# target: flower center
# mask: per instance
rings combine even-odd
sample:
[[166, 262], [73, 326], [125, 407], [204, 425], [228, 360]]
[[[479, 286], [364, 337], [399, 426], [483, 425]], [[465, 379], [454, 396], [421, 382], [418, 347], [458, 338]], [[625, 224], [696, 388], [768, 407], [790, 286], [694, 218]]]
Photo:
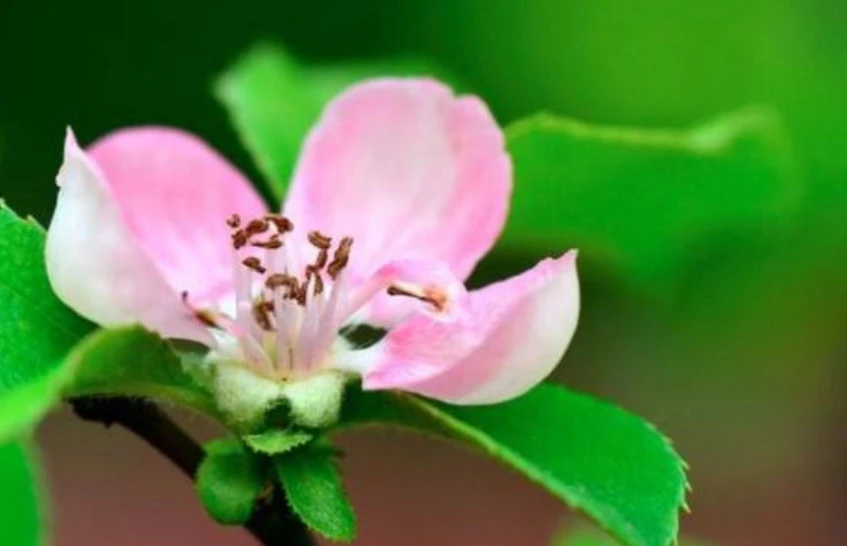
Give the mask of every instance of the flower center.
[[[342, 275], [349, 260], [353, 239], [345, 236], [335, 244], [332, 238], [317, 231], [309, 232], [304, 241], [298, 241], [300, 249], [288, 235], [295, 229], [293, 223], [284, 216], [272, 214], [246, 221], [235, 214], [226, 220], [231, 232], [233, 255], [235, 296], [233, 309], [228, 313], [215, 310], [196, 311], [197, 315], [213, 332], [218, 342], [217, 356], [226, 360], [238, 361], [260, 375], [274, 379], [305, 375], [321, 367], [334, 345], [337, 330], [343, 317], [346, 290]], [[309, 262], [304, 256], [311, 253], [315, 257]]]

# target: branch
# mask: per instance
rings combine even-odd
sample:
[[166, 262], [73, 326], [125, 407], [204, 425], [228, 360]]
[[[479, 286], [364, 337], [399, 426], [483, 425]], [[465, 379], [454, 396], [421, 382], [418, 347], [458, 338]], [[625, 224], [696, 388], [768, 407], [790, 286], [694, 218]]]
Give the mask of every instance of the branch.
[[[197, 470], [205, 455], [204, 449], [153, 402], [122, 397], [106, 398], [90, 398], [71, 399], [71, 404], [77, 416], [84, 420], [101, 423], [107, 427], [117, 424], [122, 426], [146, 442], [162, 454], [193, 481]], [[291, 546], [315, 546], [315, 542], [301, 520], [291, 510], [277, 486], [267, 500], [256, 505], [249, 521], [245, 524], [245, 528], [264, 546], [286, 545]]]

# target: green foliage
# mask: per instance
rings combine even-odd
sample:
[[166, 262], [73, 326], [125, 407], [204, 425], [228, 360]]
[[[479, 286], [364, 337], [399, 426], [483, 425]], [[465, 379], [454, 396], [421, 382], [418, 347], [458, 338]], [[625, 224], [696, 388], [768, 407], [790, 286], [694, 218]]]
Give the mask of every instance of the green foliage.
[[422, 61], [406, 59], [371, 63], [346, 64], [342, 66], [302, 67], [281, 48], [270, 44], [258, 44], [219, 78], [214, 87], [215, 95], [227, 110], [241, 140], [268, 181], [274, 195], [280, 199], [284, 196], [302, 143], [312, 125], [316, 122], [324, 105], [345, 87], [365, 78], [392, 75], [397, 76], [441, 73], [438, 69]]
[[281, 455], [306, 444], [313, 439], [313, 434], [305, 431], [297, 430], [286, 430], [274, 429], [261, 433], [244, 436], [242, 440], [253, 450], [266, 455]]
[[503, 247], [536, 253], [559, 253], [572, 246], [583, 250], [582, 258], [616, 268], [623, 277], [644, 285], [660, 286], [674, 280], [695, 255], [691, 248], [702, 236], [749, 230], [775, 230], [785, 226], [797, 200], [799, 191], [779, 122], [766, 112], [746, 109], [690, 131], [650, 130], [592, 126], [564, 118], [540, 116], [518, 122], [507, 130], [508, 147], [514, 161], [515, 187], [509, 221], [502, 241]]
[[7, 442], [0, 445], [0, 482], [2, 489], [0, 496], [0, 530], [2, 530], [2, 542], [4, 546], [40, 546], [46, 542], [46, 532], [42, 524], [44, 517], [40, 500], [41, 494], [38, 476], [31, 451], [23, 442]]
[[541, 385], [520, 398], [499, 405], [475, 407], [450, 406], [403, 394], [350, 392], [343, 415], [344, 425], [388, 424], [431, 433], [470, 445], [521, 473], [572, 507], [583, 511], [627, 546], [668, 546], [676, 539], [678, 528], [678, 511], [683, 507], [686, 487], [685, 465], [666, 440], [653, 426], [618, 408], [552, 385]]
[[107, 395], [140, 396], [178, 403], [212, 416], [217, 416], [216, 405], [210, 394], [197, 383], [189, 373], [184, 370], [182, 362], [167, 343], [154, 334], [138, 326], [99, 330], [88, 336], [70, 352], [64, 364], [72, 369], [72, 380], [66, 390], [66, 396]]
[[209, 515], [216, 521], [225, 525], [239, 525], [245, 523], [250, 517], [257, 499], [268, 484], [269, 472], [258, 456], [250, 451], [237, 439], [222, 439], [208, 443], [205, 448], [207, 455], [197, 471], [196, 486], [200, 499]]
[[356, 534], [356, 521], [354, 511], [345, 493], [340, 474], [335, 462], [336, 452], [324, 446], [310, 446], [293, 451], [275, 458], [275, 465], [279, 479], [285, 490], [286, 498], [293, 511], [312, 529], [329, 539], [337, 541], [352, 541]]
[[282, 50], [270, 45], [262, 44], [250, 51], [218, 80], [214, 89], [216, 97], [226, 108], [243, 143], [254, 159], [277, 197], [284, 195], [302, 140], [319, 113], [321, 105], [317, 97], [311, 94], [304, 84], [304, 77], [296, 63]]
[[69, 310], [53, 293], [48, 281], [44, 261], [44, 231], [34, 221], [21, 218], [0, 202], [0, 299], [3, 303], [0, 307], [0, 441], [19, 434], [36, 424], [43, 414], [57, 401], [60, 389], [67, 377], [60, 367], [63, 357], [78, 339], [91, 330], [92, 326]]

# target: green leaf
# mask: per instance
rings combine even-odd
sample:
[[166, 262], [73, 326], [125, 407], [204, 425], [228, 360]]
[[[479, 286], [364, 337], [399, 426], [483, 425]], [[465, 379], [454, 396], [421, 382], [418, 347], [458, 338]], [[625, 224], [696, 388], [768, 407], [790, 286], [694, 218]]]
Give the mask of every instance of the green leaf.
[[206, 444], [206, 457], [199, 467], [196, 478], [196, 486], [200, 499], [209, 515], [216, 521], [225, 525], [241, 525], [250, 518], [256, 501], [268, 483], [269, 473], [258, 456], [249, 451], [242, 443], [235, 439], [221, 439]]
[[63, 357], [72, 346], [94, 327], [69, 310], [54, 294], [47, 278], [44, 259], [45, 231], [32, 220], [20, 218], [0, 201], [0, 321], [0, 442], [33, 427], [59, 398], [59, 391], [67, 376], [59, 369]]
[[299, 67], [282, 49], [266, 44], [261, 44], [253, 49], [221, 76], [214, 87], [214, 94], [227, 110], [244, 145], [253, 157], [277, 198], [284, 194], [303, 138], [320, 111], [321, 105], [317, 97], [310, 95]]
[[281, 430], [277, 429], [255, 434], [244, 436], [242, 439], [250, 448], [257, 452], [269, 455], [280, 455], [288, 452], [296, 448], [304, 445], [313, 439], [313, 434], [305, 431], [295, 430]]
[[138, 326], [95, 331], [74, 348], [65, 361], [65, 365], [72, 370], [72, 378], [65, 392], [67, 397], [98, 395], [139, 396], [177, 403], [214, 417], [218, 414], [213, 398], [184, 368], [179, 358], [168, 344], [156, 335]]
[[688, 260], [697, 256], [693, 244], [705, 235], [743, 230], [780, 229], [793, 212], [800, 191], [780, 123], [768, 112], [750, 109], [728, 115], [712, 123], [687, 131], [655, 130], [593, 126], [568, 119], [544, 115], [517, 122], [507, 129], [508, 147], [514, 161], [515, 187], [508, 224], [502, 240], [503, 247], [524, 251], [557, 254], [572, 246], [584, 250], [582, 257], [615, 269], [638, 284], [658, 286], [674, 280]]
[[352, 541], [356, 534], [356, 523], [355, 514], [343, 488], [341, 477], [335, 462], [336, 452], [323, 446], [298, 449], [275, 458], [276, 471], [285, 491], [287, 500], [293, 511], [312, 529], [329, 539], [337, 541]]
[[42, 507], [40, 482], [30, 449], [23, 442], [8, 442], [0, 445], [0, 480], [3, 502], [0, 511], [0, 530], [2, 530], [2, 542], [4, 546], [38, 546], [46, 543], [45, 515]]
[[58, 367], [30, 381], [8, 391], [0, 397], [0, 443], [24, 435], [29, 432], [60, 399], [62, 390], [69, 382], [70, 374], [68, 369], [64, 367]]
[[395, 76], [433, 74], [441, 71], [424, 62], [410, 59], [320, 67], [302, 67], [281, 48], [270, 44], [259, 44], [253, 48], [219, 78], [214, 87], [214, 94], [228, 112], [232, 122], [244, 145], [269, 183], [274, 195], [281, 199], [284, 195], [302, 143], [308, 131], [317, 120], [324, 105], [342, 89], [359, 80], [371, 77], [391, 75]]
[[575, 509], [580, 509], [628, 546], [668, 546], [675, 540], [678, 529], [678, 512], [684, 505], [686, 482], [684, 464], [665, 438], [651, 425], [624, 410], [554, 385], [541, 385], [519, 398], [499, 405], [472, 407], [451, 406], [397, 393], [365, 393], [355, 390], [349, 393], [343, 415], [344, 425], [389, 424], [431, 433], [469, 444], [521, 473]]
[[[552, 546], [617, 546], [620, 544], [606, 535], [592, 529], [582, 528], [578, 528], [574, 530], [566, 530], [552, 542]], [[680, 546], [707, 546], [703, 542], [686, 539], [680, 542]]]

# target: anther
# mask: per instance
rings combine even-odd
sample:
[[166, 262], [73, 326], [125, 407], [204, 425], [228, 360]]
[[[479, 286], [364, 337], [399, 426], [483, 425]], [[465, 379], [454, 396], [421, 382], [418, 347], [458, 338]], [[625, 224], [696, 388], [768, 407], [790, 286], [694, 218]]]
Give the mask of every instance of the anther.
[[296, 298], [297, 303], [302, 306], [305, 306], [306, 304], [311, 278], [307, 270], [307, 274], [304, 282], [303, 282], [297, 287]]
[[220, 328], [220, 325], [216, 322], [213, 314], [209, 312], [205, 311], [196, 311], [194, 316], [206, 326], [212, 328]]
[[308, 282], [312, 278], [314, 281], [313, 294], [316, 296], [320, 294], [324, 291], [324, 282], [320, 274], [320, 268], [315, 265], [307, 266], [306, 273], [306, 278]]
[[270, 317], [270, 313], [273, 311], [274, 307], [272, 302], [268, 302], [260, 301], [253, 306], [252, 313], [255, 321], [265, 331], [273, 331], [273, 324]]
[[241, 224], [241, 217], [237, 214], [232, 214], [226, 221], [226, 223], [230, 228], [235, 229], [239, 228]]
[[387, 294], [391, 296], [407, 296], [428, 303], [434, 307], [437, 311], [441, 312], [445, 309], [447, 302], [447, 296], [440, 290], [428, 288], [424, 289], [422, 293], [417, 293], [400, 287], [395, 285], [392, 285], [387, 288]]
[[331, 237], [326, 236], [318, 231], [310, 231], [308, 234], [308, 239], [311, 244], [321, 250], [326, 250], [330, 248], [332, 241]]
[[250, 221], [244, 229], [248, 237], [254, 235], [266, 232], [269, 228], [269, 224], [267, 220], [263, 219], [255, 219]]
[[245, 246], [248, 242], [248, 236], [244, 230], [239, 230], [234, 232], [231, 236], [233, 247], [237, 250]]
[[270, 290], [274, 290], [284, 287], [288, 289], [284, 296], [288, 298], [292, 298], [296, 299], [299, 292], [299, 284], [295, 278], [290, 275], [287, 275], [283, 273], [275, 273], [266, 279], [265, 283], [265, 287]]
[[254, 247], [269, 249], [277, 249], [283, 246], [283, 242], [278, 235], [274, 235], [266, 241], [254, 241], [249, 244]]
[[332, 263], [331, 261], [327, 267], [327, 272], [334, 281], [340, 273], [346, 266], [349, 260], [350, 251], [354, 240], [350, 237], [343, 237], [334, 253]]
[[292, 231], [294, 228], [293, 222], [286, 217], [279, 215], [270, 214], [265, 216], [266, 220], [272, 223], [280, 234]]
[[325, 249], [320, 249], [318, 253], [317, 258], [313, 266], [318, 270], [322, 269], [327, 264], [328, 258], [328, 251]]
[[261, 263], [261, 261], [256, 257], [253, 256], [245, 258], [242, 262], [242, 264], [252, 270], [260, 274], [264, 274], [267, 270]]

